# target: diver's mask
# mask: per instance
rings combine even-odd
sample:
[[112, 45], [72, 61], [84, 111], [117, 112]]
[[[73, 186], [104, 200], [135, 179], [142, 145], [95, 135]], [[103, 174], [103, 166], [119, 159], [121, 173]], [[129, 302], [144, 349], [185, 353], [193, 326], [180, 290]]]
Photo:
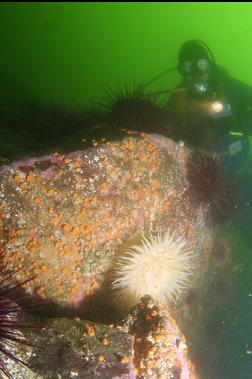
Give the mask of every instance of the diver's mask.
[[212, 64], [209, 60], [205, 58], [201, 58], [196, 61], [186, 61], [182, 62], [179, 66], [179, 70], [185, 79], [188, 85], [193, 92], [199, 95], [206, 95], [209, 91], [209, 77], [211, 73], [212, 69]]

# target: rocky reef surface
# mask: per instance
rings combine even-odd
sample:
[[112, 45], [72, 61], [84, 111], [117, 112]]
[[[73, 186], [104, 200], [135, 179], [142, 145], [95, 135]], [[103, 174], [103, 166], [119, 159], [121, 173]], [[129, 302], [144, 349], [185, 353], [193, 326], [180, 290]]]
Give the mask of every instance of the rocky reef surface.
[[[44, 304], [42, 310], [38, 308], [37, 317], [44, 333], [26, 333], [33, 344], [42, 348], [29, 348], [23, 359], [30, 363], [32, 370], [11, 368], [14, 378], [111, 378], [116, 379], [151, 378], [184, 379], [197, 377], [189, 356], [186, 342], [171, 314], [179, 312], [178, 319], [183, 320], [184, 311], [189, 308], [183, 303], [189, 291], [201, 292], [209, 272], [209, 259], [213, 242], [213, 230], [209, 221], [208, 204], [197, 205], [192, 201], [187, 172], [190, 151], [184, 146], [160, 135], [130, 132], [120, 141], [93, 142], [93, 146], [85, 150], [66, 154], [57, 153], [15, 162], [1, 167], [0, 199], [1, 203], [0, 235], [4, 272], [15, 272], [17, 281], [22, 282], [31, 277], [36, 277], [24, 285], [25, 294], [30, 295], [29, 300]], [[193, 274], [190, 281], [175, 303], [162, 304], [145, 296], [130, 313], [124, 313], [116, 298], [112, 284], [118, 261], [132, 244], [140, 243], [140, 235], [163, 234], [168, 230], [183, 236], [189, 249], [193, 252]]]

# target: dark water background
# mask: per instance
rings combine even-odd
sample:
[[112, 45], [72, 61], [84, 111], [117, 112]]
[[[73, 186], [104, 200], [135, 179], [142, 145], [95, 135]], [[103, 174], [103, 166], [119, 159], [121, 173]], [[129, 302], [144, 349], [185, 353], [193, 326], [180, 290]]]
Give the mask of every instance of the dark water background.
[[[82, 111], [72, 113], [64, 108], [63, 122], [58, 107], [53, 111], [57, 121], [52, 129], [50, 120], [40, 120], [44, 103], [91, 107], [86, 116], [86, 126], [90, 119], [100, 122], [104, 117], [95, 109], [104, 99], [107, 87], [122, 84], [145, 83], [166, 69], [176, 66], [178, 50], [183, 41], [190, 39], [201, 39], [210, 46], [218, 63], [229, 71], [234, 77], [252, 85], [251, 57], [252, 35], [252, 4], [248, 3], [111, 3], [0, 3], [0, 153], [1, 163], [63, 148], [67, 150], [85, 147], [85, 143], [80, 145], [83, 121]], [[211, 305], [208, 316], [200, 332], [201, 342], [194, 352], [194, 359], [203, 379], [252, 379], [252, 236], [252, 219], [249, 215], [240, 221], [245, 225], [244, 233], [229, 223], [225, 228], [225, 234], [230, 238], [232, 269], [230, 286], [221, 282], [215, 284], [208, 300]], [[151, 90], [156, 91], [172, 88], [180, 79], [176, 70], [149, 86]], [[88, 138], [92, 139], [94, 132], [87, 129]], [[246, 185], [252, 186], [249, 176]], [[164, 95], [161, 100], [166, 101], [168, 95]]]

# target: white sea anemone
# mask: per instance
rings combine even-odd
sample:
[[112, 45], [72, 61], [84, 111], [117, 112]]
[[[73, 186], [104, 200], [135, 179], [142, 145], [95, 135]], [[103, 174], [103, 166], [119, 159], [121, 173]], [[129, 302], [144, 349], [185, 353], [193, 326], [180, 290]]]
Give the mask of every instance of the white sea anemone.
[[151, 234], [148, 238], [143, 236], [141, 245], [134, 245], [127, 251], [126, 256], [119, 261], [116, 273], [116, 278], [113, 282], [113, 288], [118, 290], [118, 298], [125, 304], [132, 306], [139, 302], [140, 298], [145, 295], [149, 295], [155, 300], [159, 300], [167, 303], [178, 300], [189, 286], [194, 268], [193, 262], [194, 252], [187, 245], [186, 239], [168, 231], [163, 236], [159, 235], [155, 236]]

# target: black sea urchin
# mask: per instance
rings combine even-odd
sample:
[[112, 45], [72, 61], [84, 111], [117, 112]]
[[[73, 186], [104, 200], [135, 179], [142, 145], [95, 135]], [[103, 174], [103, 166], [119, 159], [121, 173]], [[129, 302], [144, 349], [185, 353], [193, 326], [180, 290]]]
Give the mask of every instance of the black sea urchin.
[[191, 155], [188, 161], [187, 168], [187, 177], [189, 184], [189, 192], [193, 203], [197, 206], [204, 204], [210, 207], [211, 213], [213, 217], [226, 216], [234, 204], [233, 187], [230, 179], [228, 179], [224, 172], [219, 156], [216, 153], [199, 150], [195, 150]]
[[23, 335], [19, 332], [20, 328], [27, 327], [22, 321], [24, 311], [28, 306], [23, 307], [17, 304], [15, 300], [18, 297], [17, 292], [23, 285], [32, 279], [26, 281], [21, 283], [15, 283], [13, 278], [14, 274], [11, 274], [0, 281], [0, 373], [4, 373], [9, 379], [14, 379], [6, 364], [6, 360], [10, 359], [16, 363], [19, 363], [29, 368], [29, 365], [16, 356], [16, 352], [15, 351], [19, 345], [30, 345], [25, 339]]
[[108, 123], [121, 127], [146, 132], [153, 132], [163, 134], [167, 134], [169, 127], [169, 119], [167, 111], [164, 107], [161, 106], [157, 98], [147, 92], [140, 86], [134, 86], [131, 90], [126, 86], [123, 88], [119, 86], [119, 87], [113, 89], [109, 89], [105, 102], [103, 105], [108, 112]]

